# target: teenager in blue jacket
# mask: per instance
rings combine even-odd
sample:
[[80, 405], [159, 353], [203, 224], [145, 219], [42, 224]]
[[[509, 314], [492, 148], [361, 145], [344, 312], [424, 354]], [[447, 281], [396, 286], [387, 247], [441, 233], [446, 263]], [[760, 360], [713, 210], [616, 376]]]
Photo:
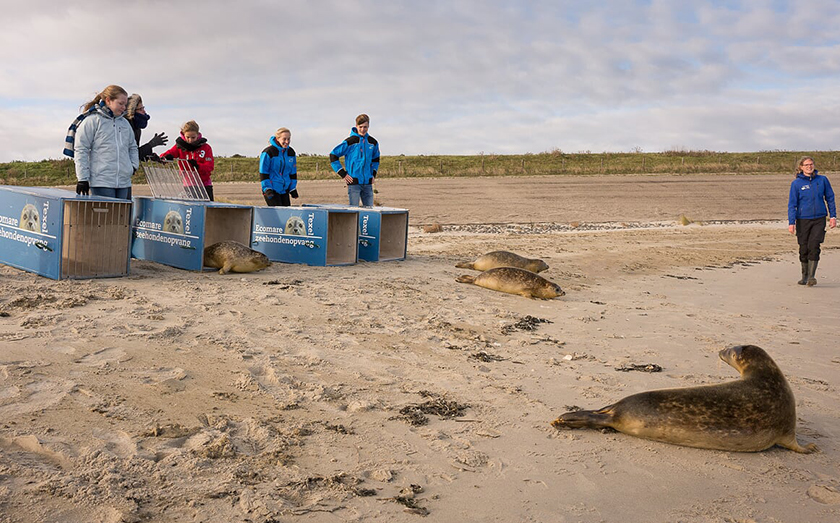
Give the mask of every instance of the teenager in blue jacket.
[[[334, 148], [330, 154], [331, 166], [338, 175], [343, 178], [348, 188], [349, 205], [358, 207], [360, 200], [364, 207], [372, 207], [374, 203], [373, 183], [379, 167], [380, 155], [378, 141], [368, 134], [370, 118], [365, 114], [360, 114], [356, 119], [356, 127], [352, 128], [351, 135]], [[340, 157], [345, 157], [345, 166], [341, 164]]]
[[290, 146], [291, 134], [289, 129], [282, 127], [277, 130], [269, 140], [270, 145], [261, 152], [259, 166], [262, 193], [268, 206], [290, 206], [290, 197], [295, 199], [299, 196], [296, 189], [297, 181], [296, 154]]
[[791, 184], [789, 196], [788, 211], [789, 231], [797, 236], [802, 273], [802, 278], [796, 283], [813, 287], [816, 283], [815, 274], [820, 256], [820, 246], [825, 236], [826, 215], [830, 216], [829, 224], [830, 228], [836, 227], [836, 214], [835, 195], [827, 177], [818, 174], [812, 157], [806, 156], [801, 158], [797, 164], [796, 176]]

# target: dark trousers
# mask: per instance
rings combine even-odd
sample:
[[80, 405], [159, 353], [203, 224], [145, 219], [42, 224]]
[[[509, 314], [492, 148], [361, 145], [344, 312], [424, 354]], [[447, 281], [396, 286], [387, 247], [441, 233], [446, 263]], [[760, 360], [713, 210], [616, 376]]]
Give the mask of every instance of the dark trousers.
[[796, 234], [799, 247], [799, 258], [801, 262], [806, 263], [810, 260], [817, 261], [820, 259], [820, 244], [824, 241], [825, 235], [826, 217], [814, 219], [800, 219], [796, 220]]
[[275, 193], [275, 197], [271, 198], [266, 197], [264, 193], [263, 195], [265, 200], [268, 206], [290, 206], [290, 197], [289, 193], [282, 193], [284, 194]]

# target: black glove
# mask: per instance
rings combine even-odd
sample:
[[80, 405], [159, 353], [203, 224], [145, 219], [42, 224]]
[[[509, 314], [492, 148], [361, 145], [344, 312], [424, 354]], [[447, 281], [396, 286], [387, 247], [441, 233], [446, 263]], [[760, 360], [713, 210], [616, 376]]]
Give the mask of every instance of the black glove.
[[193, 159], [189, 159], [188, 162], [190, 166], [197, 170], [198, 169], [198, 165], [197, 161]]
[[158, 163], [162, 162], [161, 158], [156, 154], [155, 153], [151, 153], [147, 156], [146, 160]]
[[300, 196], [299, 195], [296, 189], [293, 190], [289, 192], [289, 194], [291, 197], [296, 199]]
[[160, 134], [155, 134], [153, 138], [148, 142], [152, 148], [166, 144], [169, 138], [163, 133], [158, 133]]
[[84, 195], [88, 196], [90, 189], [89, 181], [78, 181], [76, 187], [76, 195]]
[[171, 154], [167, 154], [162, 157], [162, 159], [168, 161], [172, 161], [174, 160], [174, 156]]
[[272, 199], [276, 196], [276, 192], [272, 189], [267, 189], [263, 194], [266, 199]]

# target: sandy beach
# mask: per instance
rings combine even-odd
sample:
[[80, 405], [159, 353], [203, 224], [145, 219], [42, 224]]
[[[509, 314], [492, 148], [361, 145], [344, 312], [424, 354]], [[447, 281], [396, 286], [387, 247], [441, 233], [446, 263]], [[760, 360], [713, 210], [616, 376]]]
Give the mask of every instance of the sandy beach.
[[[378, 182], [380, 204], [410, 209], [407, 260], [332, 267], [280, 264], [247, 275], [188, 271], [132, 259], [130, 277], [58, 282], [0, 265], [0, 522], [411, 522], [424, 520], [446, 522], [836, 522], [840, 516], [840, 229], [827, 232], [815, 288], [800, 287], [796, 240], [787, 232], [786, 205], [790, 175], [745, 176], [725, 175], [397, 179]], [[800, 454], [777, 447], [758, 453], [712, 451], [653, 442], [614, 432], [554, 429], [549, 422], [573, 407], [599, 408], [644, 390], [722, 383], [739, 377], [716, 353], [738, 343], [763, 347], [783, 370], [796, 398], [799, 442], [819, 445], [820, 453]], [[543, 275], [563, 287], [566, 295], [549, 301], [527, 299], [456, 282], [457, 264], [498, 248], [545, 260], [550, 267]], [[299, 203], [344, 203], [345, 191], [340, 181], [301, 181]], [[216, 195], [228, 201], [261, 205], [255, 184], [216, 184]], [[619, 371], [632, 364], [656, 364], [662, 372]], [[443, 232], [423, 232], [430, 224], [440, 224]]]

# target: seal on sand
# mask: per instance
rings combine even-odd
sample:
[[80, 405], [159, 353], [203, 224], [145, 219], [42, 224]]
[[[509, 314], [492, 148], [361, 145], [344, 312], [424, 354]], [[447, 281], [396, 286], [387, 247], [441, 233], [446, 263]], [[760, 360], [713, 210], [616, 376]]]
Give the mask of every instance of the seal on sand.
[[536, 273], [546, 270], [550, 267], [543, 260], [526, 258], [511, 252], [505, 251], [494, 251], [481, 255], [472, 262], [462, 262], [455, 265], [459, 268], [472, 269], [480, 271], [486, 271], [490, 269], [501, 267], [515, 267], [527, 270]]
[[268, 267], [271, 263], [267, 256], [240, 243], [232, 240], [228, 240], [216, 243], [204, 249], [203, 260], [203, 264], [208, 267], [219, 268], [219, 273], [224, 274], [228, 272], [246, 273], [256, 271]]
[[555, 428], [611, 428], [633, 436], [685, 446], [730, 451], [754, 452], [761, 451], [776, 445], [801, 453], [809, 453], [818, 449], [813, 442], [803, 447], [797, 442], [795, 431], [796, 417], [794, 396], [781, 370], [764, 350], [754, 345], [744, 345], [723, 349], [719, 354], [721, 359], [740, 372], [742, 379], [726, 383], [686, 388], [656, 390], [634, 394], [599, 410], [567, 412], [551, 423]]
[[485, 271], [477, 276], [463, 275], [455, 279], [459, 283], [470, 283], [493, 290], [519, 295], [530, 298], [551, 299], [565, 294], [560, 286], [528, 270], [512, 267], [500, 267]]

